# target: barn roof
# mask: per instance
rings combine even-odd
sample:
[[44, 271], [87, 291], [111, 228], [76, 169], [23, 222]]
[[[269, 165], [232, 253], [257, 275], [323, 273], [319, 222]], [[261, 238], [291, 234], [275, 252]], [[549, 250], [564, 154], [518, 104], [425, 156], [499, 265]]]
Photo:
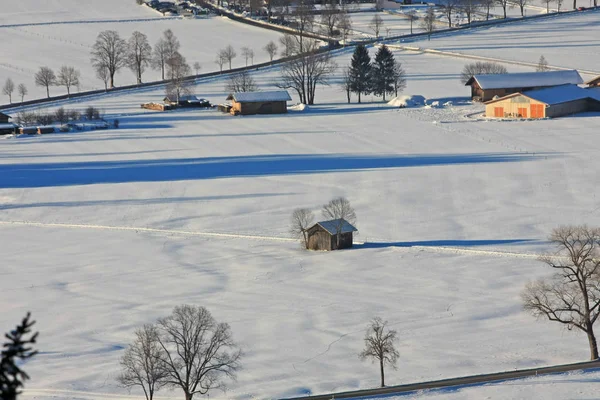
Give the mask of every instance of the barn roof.
[[235, 93], [231, 95], [231, 98], [238, 103], [259, 102], [287, 101], [292, 100], [288, 92], [284, 90], [285, 91], [277, 91], [255, 92], [245, 92]]
[[335, 219], [333, 220], [317, 222], [314, 226], [319, 226], [332, 235], [336, 235], [340, 222], [342, 223], [341, 234], [359, 231], [354, 226], [347, 221], [343, 219]]
[[509, 88], [534, 87], [542, 87], [555, 86], [569, 84], [582, 84], [583, 80], [576, 70], [566, 70], [564, 71], [532, 72], [522, 73], [493, 74], [479, 75], [475, 75], [464, 85], [469, 87], [475, 80], [483, 90]]
[[6, 114], [5, 114], [1, 112], [0, 113], [0, 118], [1, 116], [4, 120], [4, 118], [9, 118], [10, 120], [11, 116]]
[[600, 91], [582, 88], [576, 85], [563, 85], [558, 86], [516, 93], [486, 102], [485, 104], [490, 104], [518, 96], [524, 96], [539, 101], [548, 105], [552, 105], [585, 99], [588, 98], [595, 100], [600, 101]]
[[[199, 102], [199, 100], [196, 96], [192, 95], [181, 95], [183, 96], [179, 96], [179, 102], [191, 102], [189, 103]], [[165, 97], [163, 101], [176, 102], [177, 100], [177, 96], [175, 95], [169, 95]]]

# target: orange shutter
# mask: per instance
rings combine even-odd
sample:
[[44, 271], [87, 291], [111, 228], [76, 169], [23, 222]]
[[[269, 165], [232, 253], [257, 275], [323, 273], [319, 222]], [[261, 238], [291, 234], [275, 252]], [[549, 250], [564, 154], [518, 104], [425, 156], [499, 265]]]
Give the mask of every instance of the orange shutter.
[[504, 116], [504, 111], [503, 107], [495, 107], [494, 110], [494, 117], [499, 118], [505, 117]]
[[519, 116], [523, 118], [527, 118], [527, 108], [518, 108], [518, 112]]

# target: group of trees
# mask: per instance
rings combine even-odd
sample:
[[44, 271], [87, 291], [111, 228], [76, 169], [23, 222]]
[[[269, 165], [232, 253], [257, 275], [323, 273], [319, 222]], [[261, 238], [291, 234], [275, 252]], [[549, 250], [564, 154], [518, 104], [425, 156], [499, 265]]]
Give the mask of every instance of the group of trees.
[[120, 362], [122, 369], [117, 381], [126, 388], [141, 387], [147, 400], [152, 400], [156, 391], [163, 387], [178, 388], [182, 390], [186, 400], [192, 400], [196, 394], [204, 395], [212, 389], [225, 387], [226, 379], [234, 379], [241, 366], [242, 351], [234, 341], [230, 326], [226, 323], [219, 323], [205, 307], [186, 305], [176, 306], [170, 316], [160, 319], [154, 324], [148, 324], [135, 331], [134, 341], [125, 351]]
[[43, 87], [46, 89], [47, 97], [50, 98], [50, 86], [63, 86], [67, 89], [67, 94], [70, 95], [71, 89], [74, 87], [79, 87], [81, 75], [79, 71], [73, 67], [64, 65], [59, 70], [57, 74], [49, 67], [45, 66], [41, 67], [35, 74], [35, 82], [37, 86]]
[[351, 100], [351, 93], [357, 94], [358, 98], [358, 103], [361, 103], [361, 96], [372, 93], [378, 96], [382, 96], [385, 102], [386, 94], [395, 93], [396, 96], [405, 88], [406, 84], [405, 72], [400, 63], [395, 60], [394, 56], [388, 48], [384, 45], [380, 46], [377, 51], [373, 60], [371, 60], [368, 50], [363, 44], [357, 46], [351, 60], [351, 65], [343, 72], [342, 89], [346, 92], [348, 104]]
[[476, 62], [465, 65], [461, 73], [460, 81], [464, 84], [468, 81], [475, 75], [502, 74], [507, 73], [507, 69], [503, 65], [493, 62]]
[[[469, 24], [471, 23], [474, 15], [480, 12], [485, 12], [487, 21], [490, 17], [490, 10], [494, 7], [500, 7], [503, 11], [503, 18], [507, 18], [507, 9], [514, 7], [519, 8], [521, 16], [525, 16], [525, 10], [532, 0], [447, 0], [442, 9], [448, 21], [449, 26], [452, 27], [452, 17], [458, 13], [463, 13], [466, 17]], [[551, 4], [555, 4], [559, 13], [565, 0], [542, 0], [542, 3], [546, 5], [547, 13], [550, 13]], [[577, 0], [573, 0], [573, 9], [577, 9]], [[597, 0], [594, 0], [594, 6], [597, 6]]]
[[[191, 75], [191, 69], [186, 60], [180, 52], [180, 42], [171, 30], [167, 29], [163, 33], [162, 37], [158, 40], [154, 47], [151, 46], [146, 35], [138, 31], [133, 32], [131, 36], [127, 41], [121, 38], [118, 32], [110, 30], [100, 32], [92, 49], [91, 56], [91, 61], [96, 73], [97, 77], [103, 81], [106, 89], [114, 87], [114, 75], [121, 69], [127, 67], [134, 72], [138, 84], [142, 84], [142, 76], [149, 66], [160, 72], [163, 81], [167, 76], [169, 80], [175, 80], [182, 76]], [[197, 74], [201, 67], [200, 63], [195, 63], [194, 68]]]
[[64, 124], [70, 121], [77, 121], [83, 118], [87, 120], [99, 120], [103, 119], [102, 111], [98, 108], [88, 105], [82, 113], [76, 109], [64, 109], [62, 106], [52, 113], [48, 113], [32, 111], [23, 111], [18, 113], [16, 119], [17, 123], [24, 126], [37, 125], [50, 125], [54, 123]]
[[[7, 78], [3, 87], [2, 88], [2, 94], [9, 96], [9, 103], [12, 103], [12, 96], [15, 90], [15, 84], [11, 78]], [[28, 93], [27, 87], [21, 82], [16, 88], [17, 92], [21, 99], [21, 102], [23, 102], [24, 98]]]
[[[352, 224], [356, 224], [356, 214], [354, 209], [345, 197], [338, 197], [333, 199], [326, 204], [322, 206], [321, 212], [324, 219], [329, 220], [338, 220], [336, 239], [339, 245], [341, 238], [341, 234], [344, 223], [344, 220]], [[290, 232], [293, 237], [300, 239], [304, 248], [308, 250], [308, 239], [307, 230], [314, 224], [314, 215], [311, 209], [307, 208], [299, 208], [294, 210], [291, 217]]]

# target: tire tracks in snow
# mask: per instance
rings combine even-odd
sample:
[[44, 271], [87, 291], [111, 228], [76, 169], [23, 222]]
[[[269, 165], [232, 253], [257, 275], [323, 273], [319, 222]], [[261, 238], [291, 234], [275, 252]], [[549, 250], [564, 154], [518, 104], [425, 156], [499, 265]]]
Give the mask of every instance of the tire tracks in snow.
[[[142, 233], [188, 236], [210, 237], [226, 239], [243, 239], [262, 240], [284, 242], [297, 242], [296, 239], [277, 236], [256, 235], [233, 233], [180, 230], [140, 227], [118, 226], [90, 224], [42, 223], [44, 222], [18, 221], [0, 221], [0, 226], [24, 226], [46, 228], [88, 229]], [[493, 250], [480, 250], [461, 247], [439, 246], [433, 245], [429, 246], [421, 245], [402, 245], [400, 241], [398, 245], [385, 246], [401, 251], [408, 251], [413, 250], [437, 253], [460, 254], [465, 255], [488, 256], [533, 259], [537, 259], [541, 254], [529, 253], [522, 253]], [[375, 244], [378, 242], [354, 242], [355, 245], [364, 245]], [[385, 243], [395, 243], [386, 239]]]

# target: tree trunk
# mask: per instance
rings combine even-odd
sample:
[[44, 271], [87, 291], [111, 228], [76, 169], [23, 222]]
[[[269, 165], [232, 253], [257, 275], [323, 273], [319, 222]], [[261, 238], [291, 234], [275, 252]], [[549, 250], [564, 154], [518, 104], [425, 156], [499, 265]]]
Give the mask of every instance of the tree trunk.
[[110, 87], [111, 89], [114, 88], [114, 74], [111, 74], [110, 77]]
[[[524, 5], [522, 2], [520, 5], [521, 16], [524, 17]], [[575, 1], [577, 0], [573, 0]]]
[[185, 396], [185, 400], [192, 400], [193, 396], [193, 394], [192, 393], [184, 392]]
[[349, 105], [351, 101], [350, 94], [351, 96], [350, 91], [350, 90], [347, 90], [347, 101]]
[[360, 105], [361, 101], [361, 93], [362, 92], [358, 91], [358, 102]]
[[596, 341], [595, 335], [593, 329], [594, 328], [590, 325], [587, 331], [587, 333], [590, 349], [590, 354], [591, 360], [595, 360], [599, 358], [597, 342]]
[[508, 18], [507, 17], [507, 7], [505, 4], [503, 7], [504, 19]]
[[577, 0], [573, 0], [573, 9], [576, 10], [577, 8]]
[[51, 97], [49, 95], [49, 85], [46, 86], [47, 90], [47, 98]]
[[380, 360], [380, 365], [381, 383], [381, 387], [385, 387], [384, 374], [384, 367], [383, 360]]

